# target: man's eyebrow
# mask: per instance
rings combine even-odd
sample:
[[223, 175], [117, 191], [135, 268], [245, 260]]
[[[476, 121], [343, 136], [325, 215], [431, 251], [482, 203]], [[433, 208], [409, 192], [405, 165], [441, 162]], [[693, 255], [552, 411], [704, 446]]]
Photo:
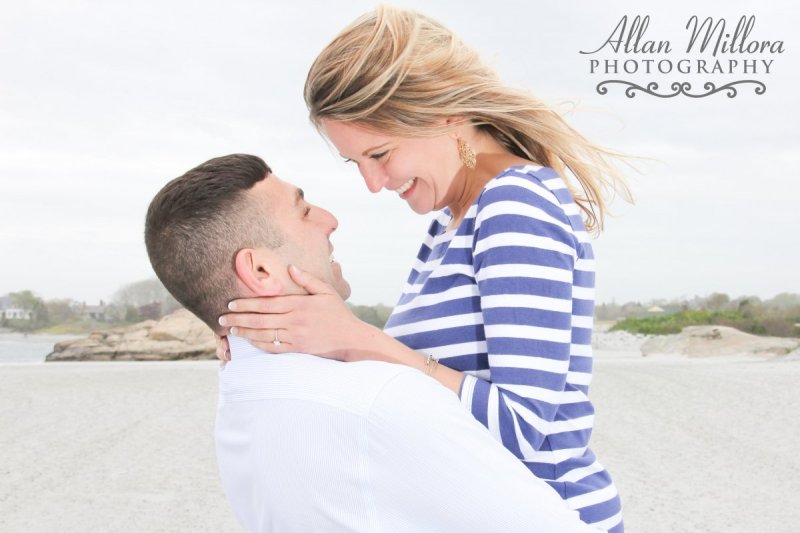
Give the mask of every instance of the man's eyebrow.
[[299, 205], [302, 200], [304, 200], [304, 193], [303, 189], [299, 188], [296, 188], [295, 195], [295, 206]]

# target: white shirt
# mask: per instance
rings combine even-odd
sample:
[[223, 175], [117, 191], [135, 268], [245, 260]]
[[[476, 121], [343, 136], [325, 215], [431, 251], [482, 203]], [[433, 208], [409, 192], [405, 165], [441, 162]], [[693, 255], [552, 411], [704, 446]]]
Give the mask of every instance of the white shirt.
[[230, 336], [232, 359], [220, 373], [220, 392], [216, 428], [217, 457], [224, 490], [241, 525], [249, 532], [283, 531], [411, 532], [422, 531], [465, 532], [593, 532], [545, 482], [535, 477], [461, 406], [455, 394], [419, 371], [405, 366], [371, 361], [344, 363], [304, 354], [269, 355], [257, 349], [243, 339]]

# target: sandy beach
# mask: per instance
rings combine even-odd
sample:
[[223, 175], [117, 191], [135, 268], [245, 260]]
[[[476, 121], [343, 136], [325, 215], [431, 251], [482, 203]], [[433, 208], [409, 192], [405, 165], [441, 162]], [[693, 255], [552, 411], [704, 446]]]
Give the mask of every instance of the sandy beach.
[[[231, 532], [239, 530], [223, 496], [217, 476], [212, 436], [216, 399], [216, 361], [182, 362], [0, 364], [0, 465], [0, 532]], [[797, 531], [800, 515], [795, 496], [800, 487], [800, 459], [795, 450], [800, 431], [796, 385], [800, 377], [800, 362], [723, 357], [701, 360], [675, 356], [643, 358], [632, 350], [599, 351], [592, 393], [598, 412], [593, 446], [615, 478], [623, 498], [627, 531], [635, 533], [684, 532]]]
[[797, 493], [800, 488], [800, 457], [796, 451], [799, 432], [797, 385], [800, 380], [800, 362], [736, 357], [693, 359], [677, 356], [643, 358], [635, 353], [598, 352], [592, 394], [597, 410], [593, 449], [611, 471], [622, 495], [627, 531], [635, 533], [700, 532], [781, 532], [800, 531], [800, 508], [797, 504]]

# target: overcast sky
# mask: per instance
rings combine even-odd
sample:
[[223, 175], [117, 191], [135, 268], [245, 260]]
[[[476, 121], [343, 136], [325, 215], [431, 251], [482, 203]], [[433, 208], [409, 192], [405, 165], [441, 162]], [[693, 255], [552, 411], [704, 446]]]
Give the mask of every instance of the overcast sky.
[[[210, 157], [245, 151], [263, 156], [279, 176], [304, 188], [309, 199], [338, 215], [340, 228], [333, 238], [337, 257], [353, 287], [354, 304], [395, 303], [427, 224], [393, 193], [369, 194], [355, 168], [344, 164], [309, 124], [301, 93], [305, 75], [316, 54], [345, 24], [376, 5], [371, 2], [255, 1], [17, 2], [3, 1], [0, 25], [0, 294], [29, 288], [45, 298], [108, 299], [121, 285], [153, 276], [142, 241], [143, 217], [150, 199], [165, 182]], [[800, 220], [800, 135], [798, 131], [800, 72], [795, 36], [800, 10], [793, 2], [595, 2], [467, 1], [397, 2], [437, 17], [474, 46], [508, 83], [527, 89], [568, 113], [568, 120], [594, 142], [644, 159], [636, 162], [639, 173], [628, 173], [637, 204], [614, 203], [614, 215], [596, 245], [599, 302], [705, 295], [715, 291], [766, 298], [785, 291], [800, 292], [798, 231]], [[771, 59], [770, 74], [690, 75], [602, 75], [589, 73], [589, 56], [578, 53], [600, 47], [624, 14], [651, 16], [646, 39], [671, 41], [673, 52], [659, 58], [716, 59], [709, 53], [685, 54], [689, 16], [725, 18], [731, 33], [741, 15], [756, 15], [749, 41], [784, 41], [784, 53], [754, 55], [721, 52], [716, 60]], [[660, 82], [662, 93], [672, 81], [692, 81], [696, 94], [704, 81], [760, 80], [768, 87], [762, 96], [741, 85], [736, 99], [719, 93], [703, 98], [660, 98], [640, 93], [628, 99], [619, 85], [600, 96], [594, 87], [605, 78]], [[592, 57], [642, 60], [655, 55], [612, 53], [608, 47]]]

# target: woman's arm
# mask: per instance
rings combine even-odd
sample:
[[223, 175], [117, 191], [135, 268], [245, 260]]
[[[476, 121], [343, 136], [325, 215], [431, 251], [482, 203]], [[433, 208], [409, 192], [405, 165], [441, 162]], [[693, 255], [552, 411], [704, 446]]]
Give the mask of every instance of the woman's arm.
[[[578, 241], [567, 214], [552, 192], [539, 182], [523, 175], [511, 175], [492, 182], [480, 199], [473, 242], [473, 260], [484, 324], [490, 380], [467, 375], [460, 394], [462, 402], [491, 433], [521, 459], [530, 459], [542, 449], [547, 435], [567, 431], [587, 431], [591, 426], [591, 408], [582, 390], [573, 387], [567, 380], [571, 370], [572, 343], [582, 341], [574, 338], [573, 310], [585, 296], [591, 297], [591, 290], [575, 290]], [[586, 303], [590, 326], [592, 302], [590, 298]], [[593, 275], [586, 278], [587, 284], [593, 286]]]
[[[377, 328], [358, 319], [331, 286], [295, 267], [290, 267], [289, 272], [295, 282], [310, 294], [262, 298], [249, 298], [232, 301], [229, 307], [234, 312], [221, 316], [220, 323], [231, 328], [231, 333], [245, 338], [261, 349], [273, 353], [302, 352], [342, 361], [376, 360], [409, 366], [425, 372], [458, 395], [464, 378], [464, 373], [436, 364], [429, 364], [427, 355], [414, 351]], [[281, 345], [272, 344], [277, 330]]]

